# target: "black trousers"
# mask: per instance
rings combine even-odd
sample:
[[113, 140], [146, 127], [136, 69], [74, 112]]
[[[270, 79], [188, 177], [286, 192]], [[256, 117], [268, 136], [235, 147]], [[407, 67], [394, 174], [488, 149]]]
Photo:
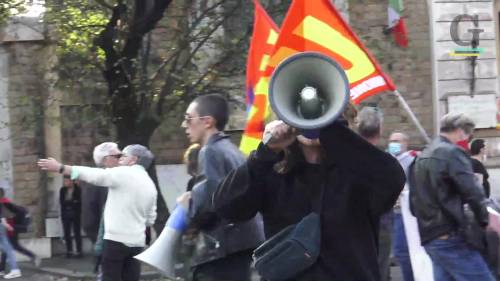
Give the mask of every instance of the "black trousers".
[[140, 262], [132, 257], [142, 252], [143, 248], [141, 247], [129, 247], [119, 242], [108, 240], [104, 240], [103, 244], [102, 263], [101, 263], [103, 275], [103, 281], [138, 281], [140, 278], [141, 266]]
[[[35, 259], [35, 254], [31, 251], [27, 249], [19, 243], [19, 239], [18, 234], [16, 231], [12, 236], [8, 236], [9, 241], [13, 248], [20, 253], [23, 254], [31, 259]], [[7, 259], [6, 255], [2, 252], [1, 256], [0, 265], [0, 271], [1, 271], [5, 270], [6, 260]]]
[[64, 236], [66, 247], [67, 252], [69, 253], [73, 251], [72, 239], [71, 232], [73, 232], [75, 240], [77, 252], [80, 254], [82, 253], [82, 245], [81, 230], [81, 226], [80, 219], [74, 218], [64, 218], [63, 216], [62, 220], [63, 226]]
[[251, 281], [251, 272], [250, 268], [252, 260], [251, 255], [253, 251], [244, 251], [229, 255], [224, 258], [200, 265], [194, 267], [193, 276], [193, 281]]

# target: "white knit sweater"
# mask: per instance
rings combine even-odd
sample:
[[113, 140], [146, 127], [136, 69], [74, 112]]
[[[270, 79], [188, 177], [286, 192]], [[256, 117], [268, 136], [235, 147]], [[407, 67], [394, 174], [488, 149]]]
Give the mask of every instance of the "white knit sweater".
[[157, 192], [153, 182], [143, 167], [138, 165], [131, 166], [122, 166], [113, 168], [105, 169], [76, 166], [72, 166], [72, 171], [71, 178], [81, 180], [97, 186], [109, 187], [109, 190], [104, 214], [105, 230], [104, 239], [119, 242], [131, 247], [141, 247], [145, 246], [145, 230], [146, 226], [152, 225], [156, 218], [156, 206]]

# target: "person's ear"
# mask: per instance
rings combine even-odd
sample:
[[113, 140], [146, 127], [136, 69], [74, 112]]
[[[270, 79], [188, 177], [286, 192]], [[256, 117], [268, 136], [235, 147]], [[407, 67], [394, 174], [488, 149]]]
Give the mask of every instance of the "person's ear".
[[139, 158], [136, 156], [132, 156], [132, 160], [134, 164], [137, 164]]
[[207, 117], [203, 119], [204, 125], [205, 123], [205, 128], [209, 129], [210, 128], [215, 127], [216, 119], [211, 116], [207, 116]]

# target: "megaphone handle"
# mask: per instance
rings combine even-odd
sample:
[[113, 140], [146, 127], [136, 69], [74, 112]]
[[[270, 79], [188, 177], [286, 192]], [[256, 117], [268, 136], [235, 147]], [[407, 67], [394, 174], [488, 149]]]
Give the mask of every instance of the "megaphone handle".
[[273, 136], [271, 132], [270, 131], [266, 131], [268, 132], [265, 132], [262, 140], [263, 144], [266, 145], [269, 143]]

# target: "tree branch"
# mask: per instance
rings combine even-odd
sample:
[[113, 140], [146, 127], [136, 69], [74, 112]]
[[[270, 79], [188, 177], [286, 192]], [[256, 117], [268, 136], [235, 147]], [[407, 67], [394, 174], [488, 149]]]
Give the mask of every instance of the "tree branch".
[[[142, 17], [138, 15], [136, 15], [140, 17], [134, 19], [131, 25], [129, 34], [132, 35], [129, 39], [133, 38], [132, 34], [141, 34], [143, 35], [149, 32], [154, 28], [156, 24], [163, 16], [164, 12], [173, 0], [154, 0], [154, 4], [153, 8], [147, 11]], [[142, 2], [141, 0], [137, 0], [136, 2]]]
[[[175, 87], [172, 85], [174, 80], [173, 74], [179, 71], [183, 71], [188, 65], [196, 54], [206, 43], [211, 37], [223, 24], [237, 9], [237, 5], [229, 12], [224, 15], [209, 31], [205, 33], [206, 35], [194, 48], [189, 54], [187, 58], [182, 60], [185, 62], [181, 64], [180, 67], [175, 67], [178, 63], [181, 56], [181, 51], [188, 47], [192, 41], [186, 40], [186, 43], [180, 48], [174, 64], [170, 69], [170, 70], [159, 94], [159, 97], [156, 105], [157, 111], [158, 116], [161, 116], [163, 112], [163, 104], [165, 101], [167, 95], [171, 94], [171, 93]], [[209, 67], [205, 73], [195, 82], [195, 85], [199, 85], [204, 78], [210, 74], [213, 68]], [[196, 87], [191, 86], [187, 86], [186, 89], [192, 89]], [[221, 4], [227, 0], [222, 0], [215, 5]], [[195, 37], [196, 37], [204, 31], [200, 31]], [[224, 59], [225, 59], [229, 56], [227, 53]], [[195, 26], [191, 26], [192, 29]], [[218, 63], [214, 63], [215, 66]]]
[[[186, 43], [181, 45], [177, 50], [160, 64], [154, 73], [150, 78], [150, 82], [156, 80], [161, 73], [164, 68], [175, 58], [180, 55], [191, 43], [195, 41], [199, 38], [203, 38], [201, 42], [195, 47], [196, 51], [189, 55], [188, 63], [196, 53], [210, 37], [223, 23], [227, 18], [223, 18], [225, 19], [213, 29], [209, 33], [202, 37], [200, 35], [207, 31], [200, 31], [196, 34], [189, 40], [185, 40]], [[214, 10], [228, 0], [221, 0], [209, 8], [202, 11], [202, 12], [192, 23], [186, 33], [189, 34], [196, 29], [203, 19], [206, 19], [206, 15], [210, 12]]]
[[223, 3], [227, 1], [228, 0], [222, 0], [217, 3], [216, 3], [212, 6], [202, 11], [202, 12], [198, 17], [194, 19], [193, 23], [191, 25], [190, 30], [194, 30], [202, 21], [202, 20], [206, 19], [206, 15], [214, 10], [218, 7], [222, 5]]
[[190, 63], [192, 59], [196, 54], [210, 38], [224, 23], [237, 9], [238, 8], [233, 8], [230, 13], [226, 14], [219, 22], [217, 22], [211, 30], [209, 30], [205, 37], [194, 47], [187, 59], [186, 59], [184, 64], [182, 65], [180, 69], [187, 67], [188, 63]]
[[106, 0], [95, 0], [95, 2], [104, 7], [108, 9], [113, 10], [113, 6], [105, 1]]
[[126, 13], [126, 8], [123, 4], [114, 6], [111, 18], [104, 29], [95, 40], [95, 44], [99, 47], [105, 52], [106, 64], [105, 78], [109, 81], [110, 77], [110, 73], [118, 66], [118, 61], [120, 57], [114, 48], [114, 39], [118, 22], [122, 18], [122, 14]]
[[135, 76], [132, 70], [135, 69], [131, 64], [133, 59], [137, 58], [140, 49], [142, 45], [142, 38], [155, 27], [158, 21], [162, 18], [165, 11], [172, 1], [173, 0], [154, 0], [154, 4], [153, 8], [147, 11], [145, 2], [142, 0], [136, 0], [137, 8], [133, 19], [130, 24], [129, 29], [125, 43], [121, 53], [122, 57], [127, 58], [124, 62], [129, 76], [133, 77]]
[[[198, 87], [204, 80], [209, 74], [213, 74], [214, 73], [213, 69], [217, 69], [220, 66], [225, 65], [227, 60], [231, 58], [234, 54], [234, 51], [229, 51], [216, 62], [211, 65], [211, 66], [207, 68], [207, 70], [195, 83], [190, 85], [186, 90], [187, 93]], [[243, 36], [239, 38], [235, 45], [239, 45], [249, 36], [252, 31], [251, 30], [247, 30], [247, 31]], [[201, 93], [202, 92], [212, 83], [208, 83], [201, 89]], [[234, 69], [237, 69], [237, 66], [233, 66], [232, 70], [228, 71], [224, 71], [227, 72], [234, 72]], [[216, 78], [218, 77], [211, 79], [211, 81], [218, 79]], [[218, 72], [214, 72], [216, 73], [221, 73], [220, 71]]]

